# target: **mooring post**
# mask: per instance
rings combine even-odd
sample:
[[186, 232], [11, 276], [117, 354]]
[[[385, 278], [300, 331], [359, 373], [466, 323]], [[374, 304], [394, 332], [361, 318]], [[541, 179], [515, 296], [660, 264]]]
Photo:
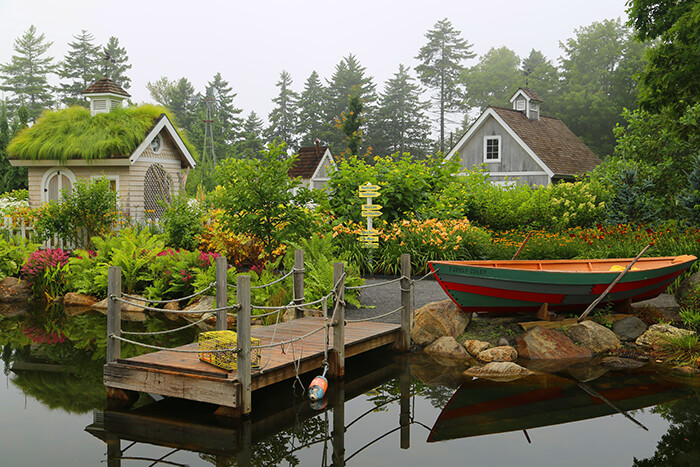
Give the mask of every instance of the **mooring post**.
[[409, 361], [407, 357], [402, 356], [401, 361], [400, 359], [402, 370], [399, 377], [400, 391], [400, 416], [399, 420], [400, 426], [400, 449], [410, 449], [410, 389], [410, 374]]
[[334, 277], [334, 284], [337, 284], [334, 312], [335, 317], [331, 324], [333, 327], [333, 350], [331, 358], [329, 373], [332, 378], [336, 379], [340, 379], [344, 378], [345, 366], [344, 330], [345, 324], [345, 311], [344, 296], [345, 292], [344, 277], [344, 263], [334, 263], [333, 267]]
[[250, 276], [246, 275], [239, 275], [237, 278], [237, 294], [239, 307], [237, 318], [237, 345], [240, 350], [237, 360], [237, 374], [241, 387], [240, 408], [243, 415], [250, 414], [251, 410], [251, 293]]
[[106, 353], [107, 357], [107, 363], [113, 362], [120, 358], [120, 341], [113, 337], [120, 337], [121, 331], [121, 302], [115, 298], [121, 298], [121, 282], [122, 276], [120, 267], [108, 267], [108, 289], [107, 332], [108, 336]]
[[[216, 257], [216, 308], [227, 307], [227, 290], [228, 286], [227, 281], [227, 259], [224, 255]], [[227, 313], [227, 309], [216, 311], [216, 331], [228, 329]]]
[[[294, 303], [298, 305], [302, 304], [304, 299], [304, 251], [296, 248], [294, 256], [293, 288]], [[304, 314], [303, 308], [297, 307], [295, 310], [295, 314], [294, 318], [297, 319], [302, 318]]]
[[401, 270], [402, 278], [400, 282], [402, 311], [401, 312], [401, 327], [400, 336], [397, 348], [400, 351], [406, 352], [410, 350], [410, 334], [412, 310], [412, 298], [411, 275], [411, 258], [410, 254], [401, 254]]
[[332, 406], [333, 422], [333, 427], [331, 435], [331, 441], [333, 449], [332, 458], [332, 467], [339, 467], [345, 466], [345, 446], [344, 439], [346, 430], [345, 425], [344, 409], [345, 395], [344, 382], [338, 381], [331, 390], [331, 395], [333, 402]]

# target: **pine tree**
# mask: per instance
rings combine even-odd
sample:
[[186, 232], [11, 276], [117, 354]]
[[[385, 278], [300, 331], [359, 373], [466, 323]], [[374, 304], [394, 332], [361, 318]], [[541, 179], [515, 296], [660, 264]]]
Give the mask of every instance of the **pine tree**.
[[522, 82], [522, 73], [518, 70], [521, 60], [514, 51], [505, 47], [491, 48], [487, 53], [480, 57], [479, 63], [467, 69], [462, 73], [461, 80], [466, 89], [465, 100], [465, 110], [478, 109], [480, 113], [489, 106], [508, 106], [510, 98]]
[[349, 97], [352, 93], [362, 102], [365, 112], [371, 117], [377, 97], [372, 77], [365, 76], [365, 70], [353, 54], [348, 54], [337, 66], [334, 74], [328, 84], [326, 96], [325, 112], [327, 125], [322, 139], [330, 144], [333, 150], [341, 147], [344, 140], [344, 134], [338, 130], [334, 123], [339, 116], [348, 110]]
[[523, 87], [533, 90], [547, 103], [552, 103], [552, 98], [559, 90], [559, 76], [557, 68], [538, 50], [532, 49], [528, 57], [524, 58], [520, 68], [524, 78]]
[[426, 155], [430, 143], [429, 139], [430, 125], [426, 112], [429, 106], [428, 102], [421, 101], [420, 96], [422, 91], [420, 87], [410, 75], [408, 68], [401, 63], [398, 70], [393, 77], [386, 82], [384, 90], [380, 95], [378, 108], [376, 116], [373, 152], [379, 155], [408, 152], [419, 157]]
[[687, 176], [688, 183], [686, 187], [679, 195], [678, 200], [678, 204], [684, 209], [687, 216], [687, 220], [694, 226], [700, 226], [700, 153], [697, 153], [693, 159], [693, 169]]
[[236, 146], [236, 158], [253, 159], [258, 158], [261, 151], [266, 147], [262, 137], [263, 129], [263, 122], [254, 111], [251, 111], [244, 123], [243, 126], [242, 138]]
[[658, 219], [659, 211], [648, 194], [653, 190], [653, 182], [649, 179], [640, 180], [636, 167], [631, 167], [621, 171], [614, 179], [614, 193], [607, 205], [607, 222], [610, 224], [643, 224], [652, 222]]
[[293, 150], [297, 150], [298, 118], [298, 105], [299, 95], [291, 89], [293, 81], [289, 73], [283, 70], [280, 75], [280, 78], [276, 85], [279, 89], [278, 97], [271, 99], [277, 106], [269, 113], [268, 118], [270, 124], [266, 131], [267, 140], [287, 143], [287, 147]]
[[416, 59], [422, 62], [416, 68], [419, 78], [426, 87], [435, 90], [434, 102], [437, 109], [439, 129], [439, 149], [444, 152], [445, 145], [446, 114], [460, 109], [463, 91], [459, 78], [464, 69], [463, 62], [476, 56], [471, 50], [472, 45], [460, 37], [461, 32], [454, 29], [450, 21], [446, 18], [437, 22], [432, 30], [426, 33], [428, 43], [420, 49]]
[[324, 121], [324, 112], [325, 90], [317, 72], [313, 71], [307, 80], [298, 102], [299, 116], [298, 130], [300, 137], [300, 146], [308, 146], [313, 145], [316, 138], [321, 138], [325, 128]]
[[11, 138], [10, 128], [6, 102], [4, 100], [0, 102], [0, 193], [8, 192], [14, 190], [27, 188], [27, 167], [14, 167], [10, 165], [6, 148]]
[[363, 141], [363, 132], [361, 128], [366, 122], [364, 115], [364, 106], [357, 90], [353, 88], [348, 98], [347, 110], [343, 111], [339, 119], [337, 119], [336, 124], [345, 136], [345, 143], [347, 147], [348, 156], [359, 155], [361, 145]]
[[53, 43], [45, 41], [44, 34], [37, 35], [37, 29], [32, 25], [22, 36], [14, 41], [13, 47], [15, 52], [9, 63], [0, 65], [0, 72], [3, 84], [0, 89], [11, 92], [11, 97], [8, 102], [8, 106], [12, 111], [22, 105], [26, 106], [29, 112], [30, 121], [34, 121], [44, 109], [51, 107], [53, 103], [52, 88], [48, 83], [47, 76], [54, 71], [53, 58], [45, 55], [48, 50]]
[[103, 47], [103, 51], [105, 58], [103, 73], [115, 83], [124, 89], [129, 89], [131, 84], [131, 79], [126, 74], [127, 70], [131, 69], [132, 65], [128, 63], [129, 57], [125, 48], [119, 46], [119, 42], [118, 38], [111, 36], [108, 41], [107, 45]]
[[62, 102], [68, 106], [77, 105], [87, 106], [87, 100], [81, 95], [82, 91], [97, 81], [103, 76], [100, 67], [101, 63], [100, 46], [94, 44], [94, 35], [83, 29], [79, 34], [73, 36], [75, 40], [69, 43], [69, 50], [63, 61], [59, 64], [58, 73], [61, 78]]
[[223, 79], [221, 73], [217, 72], [212, 81], [208, 82], [205, 92], [206, 98], [213, 98], [213, 106], [212, 111], [214, 139], [216, 154], [218, 160], [225, 159], [234, 155], [234, 144], [239, 140], [239, 135], [243, 120], [240, 116], [242, 110], [235, 107], [233, 101], [237, 94], [233, 92], [228, 82]]

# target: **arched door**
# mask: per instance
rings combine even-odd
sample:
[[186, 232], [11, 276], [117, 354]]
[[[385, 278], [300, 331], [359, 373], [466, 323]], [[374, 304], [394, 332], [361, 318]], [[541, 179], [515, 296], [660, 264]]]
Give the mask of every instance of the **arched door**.
[[65, 168], [55, 168], [48, 171], [44, 176], [42, 182], [42, 202], [59, 201], [63, 199], [62, 192], [70, 192], [72, 189], [75, 182], [75, 176], [71, 171]]

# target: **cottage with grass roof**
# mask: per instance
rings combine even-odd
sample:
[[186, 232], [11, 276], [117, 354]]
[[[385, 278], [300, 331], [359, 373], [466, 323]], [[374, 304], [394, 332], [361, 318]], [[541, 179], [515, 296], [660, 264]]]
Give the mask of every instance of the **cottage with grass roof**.
[[468, 170], [485, 165], [491, 182], [502, 185], [522, 184], [537, 185], [546, 185], [560, 181], [570, 181], [593, 170], [601, 161], [561, 120], [541, 115], [542, 99], [532, 90], [519, 88], [511, 99], [514, 108], [488, 107], [449, 152], [446, 159], [459, 158], [463, 167]]
[[178, 132], [163, 108], [151, 105], [122, 108], [122, 101], [131, 96], [108, 78], [103, 78], [82, 92], [90, 103], [90, 110], [79, 107], [47, 112], [32, 126], [21, 131], [7, 147], [11, 165], [28, 167], [29, 205], [35, 208], [46, 202], [61, 199], [63, 190], [70, 190], [78, 179], [92, 179], [105, 177], [119, 196], [119, 205], [122, 212], [137, 221], [160, 218], [165, 206], [183, 189], [188, 171], [196, 165], [187, 143]]

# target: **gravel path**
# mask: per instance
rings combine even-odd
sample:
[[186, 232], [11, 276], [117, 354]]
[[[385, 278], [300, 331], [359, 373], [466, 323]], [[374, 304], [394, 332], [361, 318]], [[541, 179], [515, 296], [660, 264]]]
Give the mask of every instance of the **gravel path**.
[[[362, 289], [359, 298], [362, 307], [357, 308], [349, 304], [346, 309], [346, 319], [362, 319], [393, 311], [401, 306], [401, 296], [400, 283], [396, 282], [386, 285]], [[428, 278], [414, 283], [414, 310], [428, 303], [448, 299], [447, 295], [433, 278]], [[365, 280], [366, 285], [381, 283], [395, 278], [391, 277], [374, 276]], [[376, 321], [395, 323], [400, 323], [400, 311], [391, 315], [379, 319]], [[419, 276], [412, 279], [420, 279]]]

